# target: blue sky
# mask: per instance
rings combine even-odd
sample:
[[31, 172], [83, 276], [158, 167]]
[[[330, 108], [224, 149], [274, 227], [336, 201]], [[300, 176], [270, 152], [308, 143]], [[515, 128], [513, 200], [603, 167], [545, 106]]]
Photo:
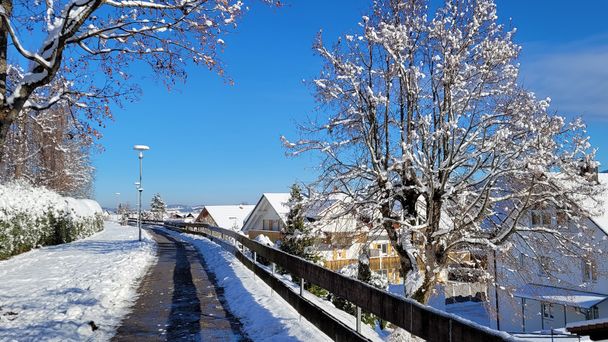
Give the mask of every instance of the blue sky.
[[[157, 192], [169, 203], [206, 204], [255, 203], [262, 192], [284, 192], [295, 181], [309, 181], [314, 178], [316, 161], [311, 157], [287, 158], [279, 139], [281, 135], [296, 137], [296, 124], [316, 110], [311, 88], [303, 81], [312, 79], [320, 70], [320, 59], [314, 55], [311, 47], [316, 34], [323, 28], [324, 40], [331, 43], [340, 34], [355, 31], [358, 21], [368, 8], [370, 0], [289, 0], [287, 6], [277, 9], [249, 0], [250, 9], [236, 31], [224, 38], [226, 44], [222, 59], [227, 66], [226, 71], [236, 83], [230, 86], [221, 78], [203, 68], [190, 67], [187, 82], [169, 90], [142, 67], [139, 82], [144, 94], [137, 101], [115, 109], [115, 121], [108, 123], [101, 142], [106, 151], [93, 156], [96, 169], [95, 198], [104, 206], [113, 207], [118, 200], [135, 205], [136, 192], [133, 184], [138, 176], [138, 161], [133, 144], [148, 144], [151, 148], [144, 156], [144, 205], [148, 204], [152, 195]], [[568, 117], [580, 115], [587, 121], [593, 145], [598, 149], [598, 160], [608, 169], [608, 29], [604, 17], [608, 10], [608, 2], [592, 0], [580, 2], [575, 6], [569, 1], [542, 0], [524, 1], [497, 0], [499, 17], [504, 20], [511, 19], [518, 32], [515, 40], [523, 46], [522, 64], [522, 82], [541, 97], [551, 96], [554, 110]]]

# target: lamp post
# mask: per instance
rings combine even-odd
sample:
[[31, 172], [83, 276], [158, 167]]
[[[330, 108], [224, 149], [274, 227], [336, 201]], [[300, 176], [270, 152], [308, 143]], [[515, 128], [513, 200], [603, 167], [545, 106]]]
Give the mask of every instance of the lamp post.
[[138, 192], [138, 223], [139, 241], [141, 241], [141, 205], [142, 207], [141, 198], [143, 190], [142, 183], [142, 171], [143, 167], [142, 165], [143, 155], [143, 151], [151, 149], [145, 145], [134, 145], [133, 149], [140, 152], [138, 156], [139, 158], [139, 182], [135, 184], [139, 187], [137, 188]]
[[[136, 193], [136, 203], [139, 203], [139, 199], [138, 201], [139, 195], [139, 190], [141, 186], [139, 185], [142, 183], [138, 182], [135, 182], [134, 185], [135, 185]], [[137, 225], [139, 228], [139, 217], [138, 215], [137, 221]]]
[[116, 197], [116, 212], [117, 216], [119, 214], [120, 198], [120, 193], [117, 192], [115, 193]]

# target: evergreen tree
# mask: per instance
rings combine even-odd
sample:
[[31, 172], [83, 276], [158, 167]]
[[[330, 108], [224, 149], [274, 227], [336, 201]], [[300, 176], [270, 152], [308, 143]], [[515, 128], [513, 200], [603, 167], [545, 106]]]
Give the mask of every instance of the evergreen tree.
[[[315, 236], [311, 227], [307, 226], [305, 223], [303, 203], [303, 198], [300, 187], [296, 184], [291, 187], [289, 204], [290, 210], [288, 214], [286, 225], [284, 232], [284, 237], [281, 242], [280, 249], [288, 253], [302, 258], [315, 263], [320, 261], [321, 257], [315, 250]], [[306, 284], [305, 288], [310, 292], [320, 297], [326, 297], [329, 292], [313, 284]], [[299, 278], [292, 276], [293, 282], [299, 282]]]
[[321, 259], [314, 250], [315, 238], [310, 227], [305, 224], [303, 205], [302, 206], [303, 198], [299, 186], [295, 183], [291, 188], [289, 204], [290, 210], [288, 214], [286, 226], [284, 230], [284, 237], [281, 243], [280, 249], [286, 252], [303, 258], [310, 261], [316, 262]]
[[151, 201], [151, 210], [153, 214], [153, 218], [156, 220], [162, 220], [163, 216], [166, 211], [166, 206], [159, 193], [158, 193], [153, 196], [153, 197]]

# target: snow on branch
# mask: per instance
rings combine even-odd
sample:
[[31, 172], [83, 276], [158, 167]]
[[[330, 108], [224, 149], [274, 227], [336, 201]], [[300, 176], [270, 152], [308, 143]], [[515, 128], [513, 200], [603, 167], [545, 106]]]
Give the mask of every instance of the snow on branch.
[[595, 152], [590, 147], [583, 123], [579, 119], [571, 122], [549, 112], [550, 99], [537, 99], [533, 93], [518, 84], [520, 46], [512, 41], [514, 30], [506, 30], [498, 21], [496, 4], [491, 0], [456, 2], [448, 1], [432, 14], [424, 0], [402, 2], [378, 1], [369, 17], [363, 17], [357, 32], [344, 36], [332, 47], [325, 46], [320, 36], [313, 47], [325, 64], [318, 77], [312, 82], [318, 103], [327, 115], [323, 121], [306, 124], [300, 138], [292, 141], [282, 137], [284, 145], [294, 156], [308, 151], [321, 156], [321, 174], [316, 183], [322, 193], [339, 191], [345, 195], [345, 201], [371, 228], [385, 232], [400, 255], [405, 273], [413, 280], [412, 296], [424, 302], [447, 268], [449, 254], [474, 248], [488, 251], [509, 249], [513, 236], [551, 236], [557, 247], [573, 251], [586, 249], [584, 243], [564, 233], [557, 227], [530, 227], [530, 213], [540, 207], [552, 208], [579, 229], [585, 230], [583, 219], [598, 213], [597, 195], [604, 189], [581, 171], [581, 160], [594, 160]]

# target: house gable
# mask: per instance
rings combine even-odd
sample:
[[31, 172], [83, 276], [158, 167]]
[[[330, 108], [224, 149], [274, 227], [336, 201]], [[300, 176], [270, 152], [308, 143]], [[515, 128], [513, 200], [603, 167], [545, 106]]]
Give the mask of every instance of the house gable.
[[248, 233], [252, 231], [274, 231], [278, 232], [282, 230], [286, 223], [286, 217], [289, 210], [286, 203], [289, 198], [289, 194], [285, 193], [274, 193], [270, 194], [264, 193], [247, 219], [243, 227], [243, 232]]

